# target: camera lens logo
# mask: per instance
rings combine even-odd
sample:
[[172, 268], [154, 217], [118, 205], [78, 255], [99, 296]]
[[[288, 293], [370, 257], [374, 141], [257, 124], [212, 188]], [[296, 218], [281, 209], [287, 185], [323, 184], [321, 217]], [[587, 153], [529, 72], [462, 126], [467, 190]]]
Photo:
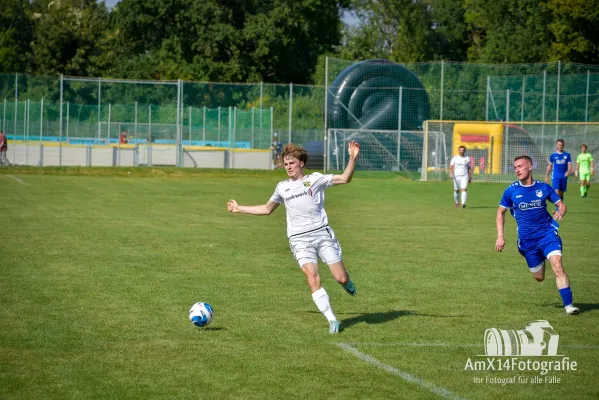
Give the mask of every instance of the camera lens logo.
[[484, 339], [485, 354], [488, 356], [507, 356], [511, 355], [524, 356], [556, 356], [558, 347], [559, 336], [555, 331], [548, 321], [544, 320], [529, 322], [523, 330], [506, 330], [494, 328], [486, 329]]

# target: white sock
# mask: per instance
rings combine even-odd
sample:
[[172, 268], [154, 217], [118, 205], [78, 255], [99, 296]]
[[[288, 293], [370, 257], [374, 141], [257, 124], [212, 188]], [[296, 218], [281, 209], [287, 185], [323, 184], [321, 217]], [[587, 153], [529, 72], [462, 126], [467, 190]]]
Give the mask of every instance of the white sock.
[[457, 205], [458, 201], [458, 192], [454, 191], [454, 201]]
[[312, 297], [314, 301], [318, 308], [329, 322], [335, 321], [337, 320], [334, 314], [330, 305], [330, 300], [328, 294], [324, 288], [320, 288], [320, 289], [313, 293], [312, 292]]
[[467, 197], [467, 193], [466, 191], [462, 191], [461, 194], [461, 199], [462, 205], [465, 205], [466, 203]]

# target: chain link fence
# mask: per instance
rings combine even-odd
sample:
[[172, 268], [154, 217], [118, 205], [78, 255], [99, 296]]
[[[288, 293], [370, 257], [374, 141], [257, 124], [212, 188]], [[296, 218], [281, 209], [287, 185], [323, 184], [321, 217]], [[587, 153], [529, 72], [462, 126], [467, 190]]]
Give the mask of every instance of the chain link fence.
[[[11, 142], [33, 146], [52, 143], [62, 146], [120, 146], [120, 132], [127, 131], [129, 145], [176, 146], [174, 165], [184, 166], [185, 150], [210, 147], [216, 149], [270, 151], [274, 141], [298, 143], [307, 147], [311, 155], [323, 157], [327, 154], [327, 132], [331, 130], [368, 130], [396, 132], [401, 140], [414, 136], [413, 147], [425, 120], [580, 122], [599, 122], [599, 66], [555, 62], [542, 64], [490, 65], [441, 62], [398, 65], [384, 60], [357, 62], [328, 58], [326, 64], [324, 86], [258, 83], [254, 84], [171, 81], [147, 81], [57, 76], [51, 77], [18, 74], [0, 75], [0, 126]], [[332, 168], [331, 160], [325, 158], [313, 168]], [[393, 143], [388, 152], [397, 153], [397, 143]], [[399, 166], [419, 164], [406, 159]], [[370, 160], [369, 169], [376, 168], [376, 161]]]

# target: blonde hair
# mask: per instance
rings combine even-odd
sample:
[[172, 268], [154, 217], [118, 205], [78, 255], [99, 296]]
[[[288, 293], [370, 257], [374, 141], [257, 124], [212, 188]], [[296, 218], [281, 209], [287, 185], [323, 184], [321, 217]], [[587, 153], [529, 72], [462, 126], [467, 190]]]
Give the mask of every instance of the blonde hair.
[[300, 146], [296, 145], [292, 143], [288, 143], [284, 148], [282, 153], [282, 157], [283, 161], [286, 157], [292, 157], [304, 162], [304, 166], [307, 162], [307, 153], [305, 149]]

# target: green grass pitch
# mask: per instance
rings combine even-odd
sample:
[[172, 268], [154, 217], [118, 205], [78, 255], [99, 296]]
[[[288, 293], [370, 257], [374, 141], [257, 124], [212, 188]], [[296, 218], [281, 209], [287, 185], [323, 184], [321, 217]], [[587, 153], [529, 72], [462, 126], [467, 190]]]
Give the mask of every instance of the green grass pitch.
[[[565, 315], [550, 269], [544, 282], [535, 282], [517, 251], [515, 222], [508, 214], [506, 225], [507, 251], [495, 253], [495, 212], [505, 184], [474, 184], [469, 188], [468, 209], [454, 209], [451, 183], [409, 181], [390, 174], [356, 173], [352, 184], [328, 189], [325, 204], [330, 223], [339, 238], [347, 266], [359, 292], [355, 298], [347, 295], [321, 263], [322, 282], [330, 296], [334, 311], [346, 328], [338, 336], [329, 335], [327, 323], [312, 301], [307, 284], [290, 251], [286, 237], [284, 206], [267, 218], [226, 213], [226, 200], [233, 198], [246, 205], [266, 203], [283, 174], [278, 172], [123, 169], [13, 168], [0, 171], [0, 399], [192, 398], [213, 399], [353, 399], [495, 398], [504, 399], [589, 399], [599, 397], [599, 281], [597, 235], [599, 224], [599, 187], [591, 187], [588, 198], [580, 200], [576, 183], [572, 180], [565, 199], [569, 209], [560, 231], [564, 244], [564, 264], [571, 280], [575, 303], [583, 310], [579, 316]], [[576, 362], [576, 370], [542, 372], [526, 370], [476, 371], [466, 368], [467, 362], [485, 360], [483, 340], [487, 328], [520, 330], [534, 320], [547, 320], [559, 335], [559, 354]], [[211, 326], [197, 330], [188, 320], [187, 310], [196, 301], [208, 301], [216, 311]], [[543, 362], [554, 357], [519, 357]]]

